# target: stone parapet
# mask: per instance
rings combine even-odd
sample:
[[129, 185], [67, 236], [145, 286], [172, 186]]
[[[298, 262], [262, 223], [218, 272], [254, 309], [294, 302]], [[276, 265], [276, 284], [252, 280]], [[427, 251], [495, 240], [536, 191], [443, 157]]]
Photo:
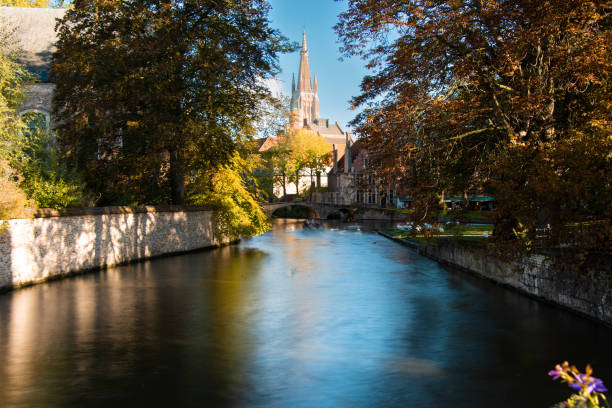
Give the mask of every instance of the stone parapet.
[[57, 211], [53, 210], [42, 210], [38, 218], [29, 218], [5, 220], [0, 235], [0, 291], [6, 290], [88, 270], [94, 270], [153, 257], [196, 250], [219, 245], [220, 241], [215, 237], [212, 219], [213, 211], [195, 207], [180, 208], [168, 207], [143, 207], [139, 208], [112, 207], [105, 208]]
[[603, 323], [612, 327], [612, 272], [605, 262], [600, 265], [590, 265], [584, 273], [557, 266], [552, 257], [541, 255], [530, 255], [517, 260], [503, 260], [484, 248], [468, 247], [451, 242], [439, 242], [435, 245], [424, 245], [397, 238], [382, 233], [380, 234], [417, 250], [420, 254], [447, 265], [479, 276], [541, 300], [567, 309]]

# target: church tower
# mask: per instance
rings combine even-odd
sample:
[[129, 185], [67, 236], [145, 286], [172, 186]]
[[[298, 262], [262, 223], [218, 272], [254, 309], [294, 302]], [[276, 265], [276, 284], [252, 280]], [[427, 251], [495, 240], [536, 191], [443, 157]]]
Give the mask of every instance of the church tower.
[[297, 123], [291, 124], [295, 127], [301, 127], [310, 124], [319, 119], [319, 99], [317, 94], [318, 88], [316, 73], [314, 79], [314, 87], [311, 81], [305, 30], [304, 31], [301, 51], [301, 55], [298, 78], [297, 87], [295, 86], [295, 77], [292, 82], [292, 87], [291, 110], [297, 113], [293, 116], [297, 119]]

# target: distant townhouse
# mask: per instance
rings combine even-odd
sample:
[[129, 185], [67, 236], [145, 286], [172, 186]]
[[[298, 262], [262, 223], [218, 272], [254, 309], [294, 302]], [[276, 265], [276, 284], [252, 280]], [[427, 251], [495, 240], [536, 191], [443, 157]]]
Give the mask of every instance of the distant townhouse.
[[397, 207], [397, 187], [383, 182], [369, 167], [369, 153], [364, 143], [358, 140], [354, 144], [347, 134], [345, 141], [344, 154], [340, 156], [340, 149], [334, 149], [334, 156], [333, 165], [328, 174], [329, 191], [316, 195], [315, 200], [327, 203], [341, 205], [355, 205], [392, 208]]

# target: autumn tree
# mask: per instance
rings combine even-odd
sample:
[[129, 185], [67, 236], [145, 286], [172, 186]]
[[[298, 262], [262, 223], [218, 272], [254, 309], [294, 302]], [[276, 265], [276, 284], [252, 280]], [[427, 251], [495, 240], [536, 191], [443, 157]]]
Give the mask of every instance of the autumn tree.
[[299, 193], [299, 181], [306, 171], [310, 177], [311, 185], [314, 183], [313, 177], [329, 165], [329, 147], [325, 139], [313, 132], [306, 129], [297, 129], [287, 128], [285, 131], [279, 134], [276, 145], [270, 151], [271, 158], [270, 163], [274, 168], [275, 173], [281, 175], [283, 184], [283, 194], [286, 195], [286, 181], [294, 183], [296, 187], [296, 192]]
[[198, 171], [193, 174], [187, 186], [189, 204], [209, 206], [215, 209], [213, 219], [216, 236], [232, 240], [247, 236], [251, 236], [261, 234], [269, 229], [269, 222], [260, 204], [264, 198], [255, 173], [260, 166], [261, 156], [239, 148], [228, 163], [220, 164], [216, 167]]
[[424, 203], [435, 203], [432, 197], [444, 191], [453, 193], [485, 188], [495, 195], [497, 202], [496, 236], [502, 239], [512, 239], [522, 231], [534, 237], [536, 228], [543, 227], [558, 235], [567, 221], [610, 217], [611, 198], [610, 79], [611, 12], [609, 2], [599, 1], [448, 0], [349, 0], [349, 6], [336, 27], [346, 55], [363, 57], [374, 72], [362, 80], [362, 94], [354, 98], [353, 105], [364, 109], [354, 122], [370, 151], [371, 163], [382, 176], [401, 180], [410, 195], [422, 197]]
[[[306, 170], [310, 177], [310, 184], [314, 186], [314, 176], [319, 175], [330, 163], [330, 155], [329, 146], [324, 137], [309, 131], [302, 129], [298, 129], [290, 135], [292, 158], [293, 167], [297, 169]], [[297, 174], [301, 173], [298, 170]]]
[[185, 196], [185, 179], [191, 174], [217, 168], [231, 162], [240, 141], [253, 135], [259, 105], [271, 95], [261, 81], [278, 71], [277, 54], [291, 49], [285, 38], [269, 26], [268, 14], [269, 6], [266, 0], [158, 1], [79, 0], [74, 2], [59, 25], [57, 51], [53, 56], [52, 77], [57, 85], [53, 112], [58, 118], [59, 140], [67, 161], [84, 173], [90, 189], [102, 195], [99, 203], [183, 203]]
[[17, 110], [19, 106], [25, 99], [24, 87], [27, 82], [32, 80], [33, 76], [18, 62], [19, 50], [14, 47], [15, 42], [11, 31], [0, 19], [0, 219], [9, 218], [13, 216], [22, 215], [23, 208], [29, 205], [26, 195], [19, 187], [16, 181], [16, 172], [9, 164], [14, 147], [19, 140], [26, 126]]

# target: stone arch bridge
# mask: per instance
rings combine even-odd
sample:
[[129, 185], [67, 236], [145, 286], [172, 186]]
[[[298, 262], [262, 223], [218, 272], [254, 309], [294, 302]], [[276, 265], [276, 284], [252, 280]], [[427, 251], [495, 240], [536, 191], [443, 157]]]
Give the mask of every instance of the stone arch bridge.
[[326, 204], [307, 202], [287, 202], [269, 203], [263, 205], [264, 210], [268, 215], [272, 215], [276, 210], [293, 206], [308, 208], [309, 218], [323, 219], [327, 219], [328, 216], [338, 211], [345, 212], [349, 211], [348, 206], [338, 206]]
[[276, 210], [292, 206], [299, 206], [307, 208], [309, 213], [309, 218], [322, 219], [327, 219], [329, 215], [339, 212], [345, 216], [350, 213], [355, 220], [363, 219], [380, 220], [390, 220], [401, 219], [401, 215], [393, 211], [383, 209], [362, 207], [356, 207], [348, 205], [340, 205], [302, 201], [295, 202], [281, 202], [264, 204], [263, 208], [266, 213], [271, 216]]

